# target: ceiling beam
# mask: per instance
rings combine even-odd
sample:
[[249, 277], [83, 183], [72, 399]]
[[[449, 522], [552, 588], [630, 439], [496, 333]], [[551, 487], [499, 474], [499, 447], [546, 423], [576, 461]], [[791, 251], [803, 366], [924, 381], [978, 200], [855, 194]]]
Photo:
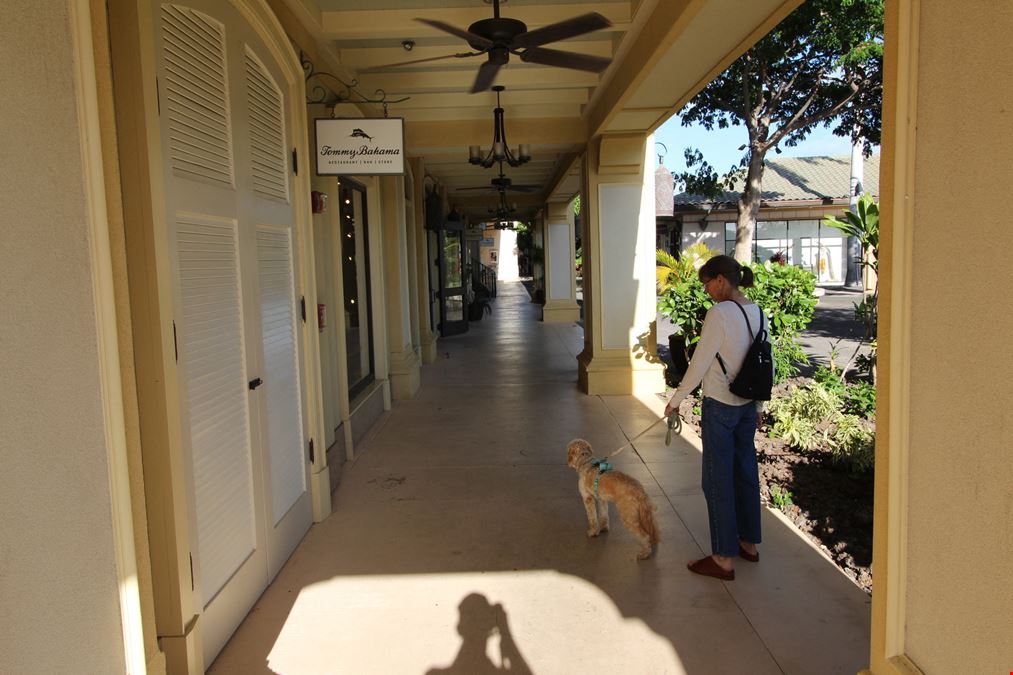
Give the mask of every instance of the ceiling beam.
[[[324, 33], [334, 39], [351, 39], [367, 37], [404, 39], [415, 37], [444, 36], [443, 32], [415, 20], [420, 17], [444, 22], [465, 29], [473, 22], [493, 17], [491, 7], [481, 5], [473, 7], [451, 8], [430, 7], [415, 9], [373, 9], [338, 11], [325, 11], [321, 13], [321, 25]], [[612, 31], [624, 31], [630, 19], [630, 2], [618, 2], [590, 2], [577, 5], [564, 4], [526, 5], [511, 6], [501, 14], [525, 22], [529, 30], [564, 20], [586, 12], [599, 12], [613, 23]]]
[[[411, 154], [424, 155], [427, 148], [438, 149], [450, 149], [465, 148], [469, 145], [488, 145], [491, 139], [490, 121], [486, 119], [476, 120], [415, 122], [405, 121], [406, 147]], [[530, 144], [570, 144], [583, 146], [586, 142], [586, 122], [580, 117], [564, 118], [527, 118], [510, 127], [511, 141], [516, 138]]]
[[[410, 51], [406, 51], [402, 47], [342, 48], [339, 52], [342, 63], [361, 72], [367, 69], [382, 68], [388, 65], [413, 60], [446, 56], [457, 53], [467, 53], [471, 47], [459, 44], [436, 46], [416, 46]], [[552, 46], [553, 49], [608, 58], [612, 56], [613, 44], [611, 40], [595, 40], [593, 41], [573, 41], [561, 42]], [[477, 57], [462, 58], [426, 62], [397, 67], [412, 69], [431, 69], [454, 64], [469, 63], [468, 58], [480, 61]]]
[[549, 188], [547, 202], [564, 201], [569, 202], [580, 190], [580, 176], [582, 156], [580, 153], [569, 153], [561, 157], [556, 170], [546, 183]]
[[[473, 66], [441, 71], [374, 72], [360, 75], [360, 89], [367, 91], [382, 89], [391, 97], [430, 92], [466, 93], [470, 90], [481, 62], [479, 59]], [[582, 71], [525, 64], [515, 59], [501, 69], [496, 79], [496, 84], [506, 86], [508, 91], [512, 88], [521, 89], [558, 88], [586, 88], [598, 86], [599, 75]]]
[[[492, 110], [487, 108], [432, 108], [420, 109], [404, 108], [402, 103], [390, 106], [391, 115], [403, 117], [407, 121], [417, 122], [447, 120], [487, 120], [491, 141]], [[581, 105], [573, 103], [543, 103], [545, 104], [513, 106], [506, 116], [510, 119], [506, 124], [508, 140], [512, 143], [522, 139], [515, 138], [514, 130], [518, 125], [518, 119], [542, 118], [546, 116], [578, 118], [581, 114]]]
[[[491, 118], [493, 110], [496, 106], [496, 93], [489, 91], [475, 94], [463, 92], [441, 93], [426, 93], [412, 94], [410, 99], [397, 105], [398, 110], [479, 108], [486, 112]], [[581, 105], [587, 103], [590, 97], [589, 88], [573, 88], [569, 89], [510, 90], [503, 92], [501, 99], [506, 117], [510, 118], [513, 112], [513, 106], [520, 105], [535, 106], [549, 104], [568, 104]]]

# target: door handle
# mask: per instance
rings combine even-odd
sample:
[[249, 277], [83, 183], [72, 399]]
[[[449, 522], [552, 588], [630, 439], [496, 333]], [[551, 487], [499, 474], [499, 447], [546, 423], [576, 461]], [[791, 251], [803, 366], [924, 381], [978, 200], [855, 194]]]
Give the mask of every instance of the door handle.
[[248, 382], [249, 389], [252, 391], [256, 389], [263, 384], [263, 378], [258, 377]]

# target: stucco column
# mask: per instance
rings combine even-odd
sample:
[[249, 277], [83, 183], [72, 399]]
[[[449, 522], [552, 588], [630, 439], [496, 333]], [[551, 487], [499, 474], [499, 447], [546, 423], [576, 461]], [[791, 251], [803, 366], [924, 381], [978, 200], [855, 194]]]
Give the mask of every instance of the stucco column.
[[576, 301], [576, 289], [574, 264], [575, 236], [571, 207], [567, 202], [547, 204], [544, 230], [545, 290], [545, 304], [542, 311], [542, 320], [548, 322], [572, 322], [579, 320], [579, 307]]
[[416, 262], [416, 283], [417, 303], [419, 310], [419, 341], [421, 362], [427, 364], [435, 362], [437, 354], [437, 334], [432, 330], [430, 309], [432, 301], [430, 279], [430, 257], [428, 249], [428, 232], [425, 228], [426, 195], [424, 182], [425, 178], [425, 162], [423, 157], [409, 159], [414, 181], [413, 200], [415, 216], [412, 226], [415, 236], [415, 247], [413, 252]]
[[389, 375], [392, 399], [408, 399], [414, 396], [420, 385], [420, 361], [412, 345], [410, 308], [411, 304], [409, 299], [413, 284], [408, 273], [408, 250], [405, 223], [404, 178], [398, 176], [380, 178], [383, 243], [383, 263], [385, 312], [389, 354]]
[[585, 348], [578, 357], [580, 386], [588, 394], [644, 394], [664, 391], [663, 365], [656, 356], [655, 229], [653, 172], [646, 167], [651, 166], [653, 139], [637, 133], [598, 137], [589, 144], [582, 171], [582, 221], [583, 225]]

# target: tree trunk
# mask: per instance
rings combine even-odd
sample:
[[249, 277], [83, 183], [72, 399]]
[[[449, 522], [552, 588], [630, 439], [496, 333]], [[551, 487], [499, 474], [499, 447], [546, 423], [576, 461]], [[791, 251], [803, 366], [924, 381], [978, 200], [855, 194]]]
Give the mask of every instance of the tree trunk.
[[737, 205], [738, 210], [734, 256], [740, 263], [747, 264], [752, 263], [754, 231], [762, 196], [763, 155], [754, 148], [751, 152], [746, 179], [743, 190]]

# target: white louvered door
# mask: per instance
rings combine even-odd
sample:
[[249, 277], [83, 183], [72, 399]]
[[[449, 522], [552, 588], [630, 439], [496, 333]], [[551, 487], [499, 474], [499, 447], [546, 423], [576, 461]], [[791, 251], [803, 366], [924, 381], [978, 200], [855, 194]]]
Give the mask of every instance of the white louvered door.
[[252, 226], [251, 271], [256, 271], [259, 369], [265, 382], [258, 401], [264, 482], [269, 576], [273, 578], [303, 536], [312, 517], [308, 488], [307, 446], [303, 433], [303, 411], [299, 361], [300, 350], [295, 287], [294, 223], [289, 184], [291, 162], [285, 111], [285, 98], [278, 84], [282, 80], [269, 61], [262, 59], [247, 45], [241, 57], [246, 99], [246, 139], [238, 155], [252, 189], [244, 194], [244, 220]]
[[153, 2], [158, 55], [159, 99], [171, 251], [174, 263], [175, 309], [183, 435], [188, 446], [195, 597], [200, 608], [205, 665], [209, 665], [283, 564], [311, 524], [300, 360], [301, 350], [296, 290], [297, 264], [291, 186], [291, 102], [293, 94], [258, 37], [228, 0], [188, 0], [184, 3], [163, 3]]

